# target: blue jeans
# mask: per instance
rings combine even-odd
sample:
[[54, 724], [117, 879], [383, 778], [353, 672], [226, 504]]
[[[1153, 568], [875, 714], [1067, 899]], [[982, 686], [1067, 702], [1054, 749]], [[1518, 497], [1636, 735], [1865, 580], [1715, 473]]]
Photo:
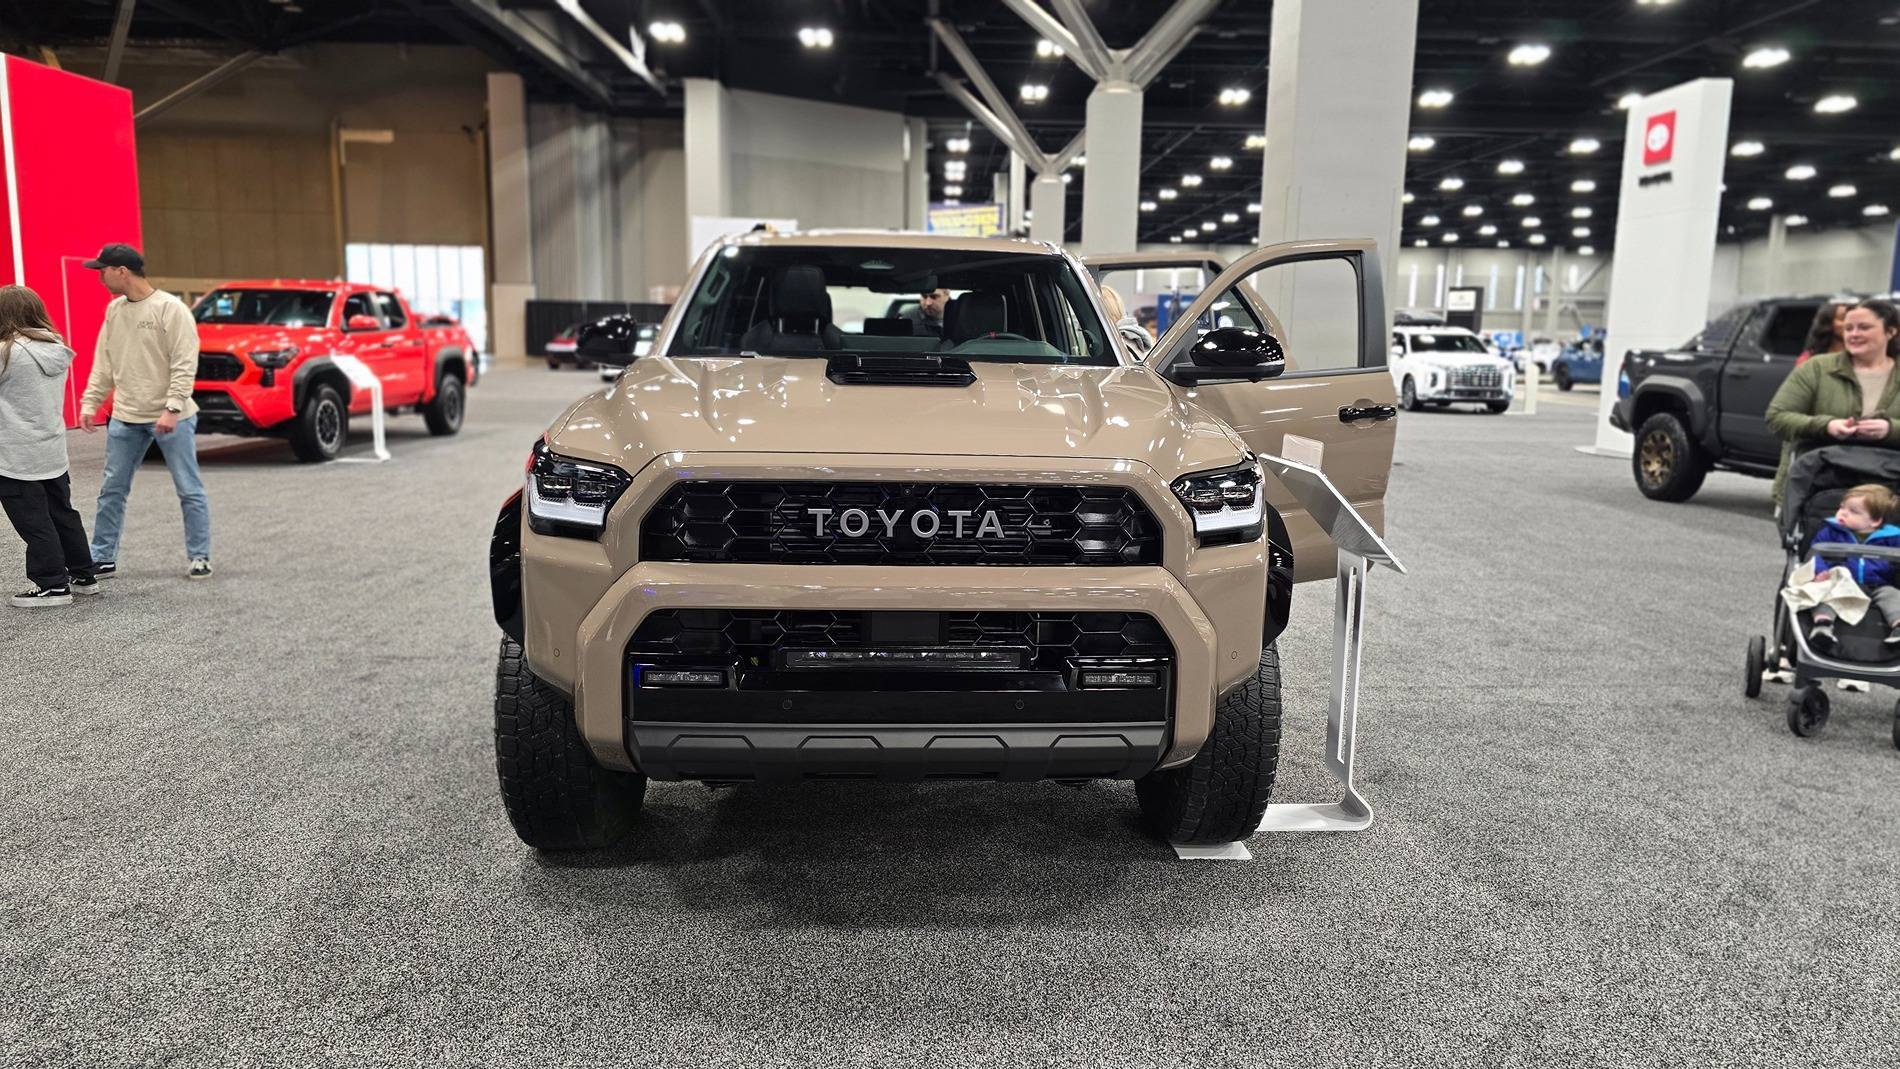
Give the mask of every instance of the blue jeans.
[[135, 472], [155, 439], [169, 471], [182, 508], [188, 559], [209, 559], [211, 546], [209, 505], [197, 464], [194, 417], [180, 421], [170, 434], [158, 435], [153, 423], [126, 423], [114, 418], [109, 422], [106, 460], [95, 520], [90, 555], [97, 562], [116, 562], [126, 499]]

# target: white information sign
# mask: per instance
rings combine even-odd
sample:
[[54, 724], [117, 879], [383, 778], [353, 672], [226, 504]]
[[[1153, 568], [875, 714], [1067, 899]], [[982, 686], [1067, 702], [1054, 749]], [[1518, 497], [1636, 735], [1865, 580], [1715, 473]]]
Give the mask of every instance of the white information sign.
[[371, 396], [371, 415], [373, 442], [373, 456], [362, 458], [339, 458], [339, 462], [380, 463], [392, 459], [385, 442], [385, 416], [382, 385], [379, 378], [356, 356], [349, 354], [333, 354], [330, 358], [333, 365], [342, 370], [351, 383], [353, 390], [367, 390]]

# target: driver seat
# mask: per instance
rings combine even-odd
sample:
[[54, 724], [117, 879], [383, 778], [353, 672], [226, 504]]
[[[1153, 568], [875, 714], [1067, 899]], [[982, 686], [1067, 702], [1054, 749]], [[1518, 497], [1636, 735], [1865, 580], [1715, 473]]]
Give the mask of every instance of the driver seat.
[[752, 325], [740, 339], [740, 349], [769, 355], [777, 353], [802, 353], [842, 349], [843, 336], [832, 322], [832, 303], [825, 288], [823, 271], [815, 265], [794, 265], [781, 270], [773, 280], [768, 301], [768, 316]]
[[1007, 299], [1001, 291], [971, 290], [951, 300], [945, 310], [943, 348], [949, 348], [990, 335], [1005, 332], [1007, 328]]

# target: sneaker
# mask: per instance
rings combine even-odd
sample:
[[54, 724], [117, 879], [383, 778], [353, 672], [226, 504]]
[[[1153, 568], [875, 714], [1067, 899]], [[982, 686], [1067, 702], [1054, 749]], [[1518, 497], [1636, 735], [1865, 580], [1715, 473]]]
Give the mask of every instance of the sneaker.
[[186, 578], [196, 580], [210, 578], [213, 572], [210, 560], [203, 558], [196, 558], [191, 561]]
[[91, 572], [92, 578], [99, 579], [111, 577], [116, 574], [116, 563], [111, 561], [95, 562], [92, 567]]
[[1900, 625], [1895, 625], [1889, 632], [1884, 640], [1884, 644], [1891, 646], [1900, 646]]
[[37, 587], [32, 590], [16, 594], [11, 597], [11, 604], [16, 607], [29, 608], [57, 606], [67, 606], [73, 602], [68, 586], [42, 588]]
[[90, 575], [73, 574], [69, 576], [68, 585], [72, 594], [86, 596], [95, 595], [100, 592], [100, 586], [97, 579]]
[[1833, 653], [1837, 646], [1837, 640], [1832, 622], [1814, 624], [1807, 636], [1808, 645], [1815, 651], [1825, 655]]

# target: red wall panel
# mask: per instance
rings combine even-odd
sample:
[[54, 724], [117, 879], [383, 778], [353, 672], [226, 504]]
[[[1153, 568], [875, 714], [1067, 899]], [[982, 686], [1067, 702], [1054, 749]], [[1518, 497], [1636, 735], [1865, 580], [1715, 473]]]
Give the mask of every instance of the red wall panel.
[[0, 70], [6, 179], [6, 226], [0, 226], [0, 280], [28, 284], [44, 299], [56, 327], [78, 354], [68, 382], [67, 422], [74, 425], [105, 306], [110, 298], [94, 273], [79, 266], [110, 241], [142, 246], [131, 94], [127, 90], [7, 55]]

